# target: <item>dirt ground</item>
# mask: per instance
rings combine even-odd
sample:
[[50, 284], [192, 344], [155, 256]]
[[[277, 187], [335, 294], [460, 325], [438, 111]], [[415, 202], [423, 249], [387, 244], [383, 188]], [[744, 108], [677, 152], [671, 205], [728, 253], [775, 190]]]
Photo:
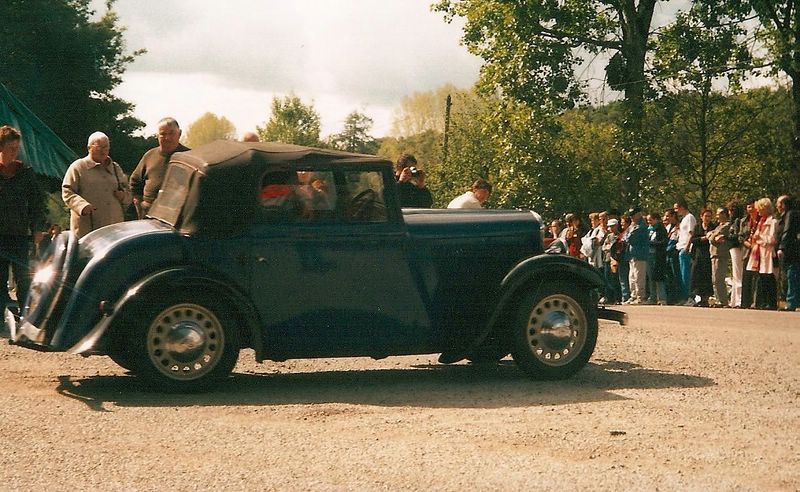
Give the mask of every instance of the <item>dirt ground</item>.
[[540, 382], [526, 379], [509, 358], [494, 366], [436, 364], [436, 356], [372, 359], [325, 359], [256, 364], [251, 351], [244, 351], [233, 379], [204, 394], [172, 395], [148, 391], [107, 358], [36, 352], [0, 343], [0, 490], [101, 490], [477, 490], [721, 490], [800, 490], [800, 313], [673, 307], [631, 306], [629, 327], [602, 321], [597, 349], [588, 366], [570, 381]]

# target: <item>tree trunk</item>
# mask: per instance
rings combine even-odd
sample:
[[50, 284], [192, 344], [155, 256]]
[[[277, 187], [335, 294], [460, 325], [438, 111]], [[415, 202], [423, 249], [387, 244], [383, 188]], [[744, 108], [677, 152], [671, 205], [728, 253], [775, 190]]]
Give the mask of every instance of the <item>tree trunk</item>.
[[641, 168], [645, 165], [644, 139], [642, 133], [644, 114], [644, 94], [646, 85], [644, 72], [650, 26], [652, 19], [655, 0], [642, 0], [636, 9], [633, 2], [627, 3], [622, 15], [622, 53], [625, 59], [626, 75], [625, 100], [626, 114], [624, 125], [623, 147], [627, 156], [625, 166], [627, 173], [624, 189], [628, 203], [639, 202], [642, 176]]
[[[792, 113], [793, 117], [793, 133], [791, 159], [788, 165], [791, 181], [790, 186], [796, 190], [800, 185], [800, 72], [797, 70], [785, 70], [792, 81], [792, 97], [793, 109]], [[796, 51], [794, 56], [800, 63], [800, 52]]]

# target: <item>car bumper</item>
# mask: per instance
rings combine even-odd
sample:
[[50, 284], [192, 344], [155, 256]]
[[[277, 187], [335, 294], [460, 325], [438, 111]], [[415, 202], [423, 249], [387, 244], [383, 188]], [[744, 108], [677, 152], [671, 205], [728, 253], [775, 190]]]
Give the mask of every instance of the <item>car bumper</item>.
[[40, 329], [28, 322], [20, 319], [19, 314], [19, 309], [15, 306], [6, 306], [4, 313], [4, 319], [5, 325], [10, 334], [9, 344], [16, 345], [40, 351], [51, 351], [50, 347], [44, 345], [46, 336], [45, 331]]
[[621, 325], [628, 325], [628, 314], [624, 312], [600, 306], [597, 311], [597, 315], [599, 319], [603, 319], [611, 321], [617, 322]]

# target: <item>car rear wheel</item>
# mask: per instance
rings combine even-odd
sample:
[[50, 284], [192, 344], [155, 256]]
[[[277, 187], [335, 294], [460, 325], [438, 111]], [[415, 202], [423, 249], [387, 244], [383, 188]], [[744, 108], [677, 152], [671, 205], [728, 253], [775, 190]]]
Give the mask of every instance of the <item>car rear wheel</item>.
[[522, 297], [512, 333], [512, 355], [517, 365], [526, 373], [539, 379], [561, 379], [569, 377], [586, 365], [593, 352], [596, 342], [598, 331], [596, 308], [589, 303], [589, 293], [580, 291], [578, 287], [564, 283], [544, 285]]
[[172, 390], [189, 391], [201, 388], [211, 382], [228, 376], [235, 366], [239, 352], [239, 339], [238, 332], [225, 309], [217, 307], [211, 308], [212, 303], [194, 296], [175, 296], [169, 299], [151, 303], [146, 320], [135, 333], [134, 347], [136, 360], [134, 371], [156, 387]]

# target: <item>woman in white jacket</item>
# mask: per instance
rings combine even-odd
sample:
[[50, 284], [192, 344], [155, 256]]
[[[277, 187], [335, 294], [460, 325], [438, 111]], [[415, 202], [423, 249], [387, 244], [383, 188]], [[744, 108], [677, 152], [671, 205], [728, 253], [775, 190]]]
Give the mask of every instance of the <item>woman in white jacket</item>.
[[756, 308], [777, 310], [777, 286], [774, 263], [777, 225], [777, 221], [774, 217], [774, 208], [770, 198], [763, 198], [754, 203], [759, 215], [758, 226], [751, 233], [749, 240], [751, 251], [747, 269], [758, 273], [758, 283]]

